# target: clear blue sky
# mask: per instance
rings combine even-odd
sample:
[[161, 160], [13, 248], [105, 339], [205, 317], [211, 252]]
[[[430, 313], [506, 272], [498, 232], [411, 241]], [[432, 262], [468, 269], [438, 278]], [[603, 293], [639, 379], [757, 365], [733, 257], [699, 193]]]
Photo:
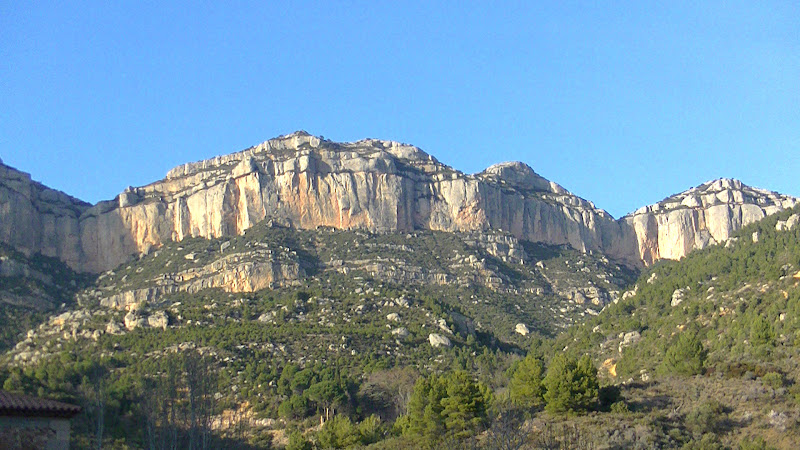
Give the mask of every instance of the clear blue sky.
[[299, 128], [340, 142], [372, 137], [412, 143], [458, 169], [472, 174], [500, 161], [519, 160], [617, 217], [715, 177], [736, 177], [749, 184], [800, 196], [800, 1], [615, 2], [328, 1], [188, 2], [31, 2], [0, 0], [0, 158], [40, 181], [91, 202], [111, 198], [127, 186], [160, 180], [172, 166], [239, 150]]

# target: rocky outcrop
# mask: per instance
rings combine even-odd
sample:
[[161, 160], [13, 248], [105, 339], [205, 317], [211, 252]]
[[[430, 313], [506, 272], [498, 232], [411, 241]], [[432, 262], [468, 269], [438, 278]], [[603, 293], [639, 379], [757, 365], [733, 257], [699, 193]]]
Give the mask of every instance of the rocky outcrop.
[[440, 334], [435, 333], [431, 333], [428, 337], [430, 345], [435, 348], [442, 347], [450, 347], [451, 343], [450, 339]]
[[510, 262], [522, 263], [526, 255], [513, 239], [569, 246], [582, 251], [599, 251], [617, 261], [632, 265], [649, 264], [661, 258], [678, 259], [693, 249], [724, 241], [733, 231], [746, 224], [796, 203], [796, 199], [750, 188], [734, 180], [718, 180], [667, 199], [618, 220], [555, 183], [541, 177], [525, 164], [513, 162], [495, 165], [478, 174], [467, 175], [442, 164], [416, 147], [395, 142], [369, 139], [351, 143], [335, 143], [301, 132], [273, 139], [240, 152], [179, 166], [169, 171], [165, 179], [140, 187], [130, 187], [114, 199], [92, 206], [31, 181], [29, 176], [0, 164], [0, 240], [26, 252], [58, 257], [79, 271], [101, 272], [169, 242], [192, 237], [216, 238], [237, 235], [265, 219], [299, 228], [331, 227], [340, 229], [359, 228], [374, 231], [411, 231], [417, 229], [478, 233], [491, 229], [512, 237], [481, 242], [489, 253]]
[[635, 212], [622, 218], [621, 221], [628, 224], [635, 232], [638, 253], [641, 260], [648, 265], [660, 259], [680, 259], [693, 250], [705, 248], [710, 245], [726, 242], [734, 232], [749, 224], [762, 219], [767, 216], [800, 204], [800, 199], [760, 189], [750, 187], [737, 180], [729, 179], [717, 179], [668, 198], [656, 204], [641, 208]]
[[778, 221], [776, 224], [776, 231], [790, 231], [800, 223], [800, 215], [796, 214], [792, 214], [787, 220], [783, 221]]
[[[29, 210], [26, 229], [35, 230], [18, 237], [20, 226], [6, 226], [1, 240], [31, 250], [56, 255], [77, 269], [96, 272], [113, 268], [129, 258], [170, 241], [179, 241], [190, 236], [211, 238], [239, 234], [267, 217], [298, 228], [326, 227], [402, 231], [421, 229], [452, 231], [475, 231], [493, 228], [506, 230], [519, 239], [556, 244], [567, 244], [584, 251], [595, 250], [631, 257], [633, 248], [625, 249], [623, 229], [610, 215], [535, 174], [531, 168], [518, 162], [496, 165], [477, 175], [468, 175], [451, 169], [412, 145], [370, 139], [341, 145], [300, 132], [274, 139], [241, 152], [180, 166], [170, 171], [164, 180], [122, 192], [116, 199], [91, 206], [59, 197], [58, 213], [45, 220], [34, 202], [5, 202], [4, 217], [12, 217], [12, 208]], [[14, 197], [37, 197], [31, 193]]]
[[52, 189], [32, 180], [30, 175], [0, 163], [0, 242], [8, 244], [28, 256], [38, 253], [61, 259], [73, 267], [79, 267], [85, 262], [81, 250], [80, 216], [89, 209], [91, 205]]
[[117, 309], [133, 309], [143, 304], [156, 302], [167, 295], [182, 292], [196, 293], [205, 289], [220, 288], [227, 292], [252, 292], [267, 288], [290, 285], [303, 277], [304, 271], [296, 258], [287, 258], [283, 255], [267, 249], [257, 249], [242, 253], [236, 253], [224, 256], [208, 264], [176, 272], [167, 272], [143, 283], [148, 287], [127, 289], [124, 283], [119, 286], [120, 292], [105, 296], [101, 295], [100, 305]]

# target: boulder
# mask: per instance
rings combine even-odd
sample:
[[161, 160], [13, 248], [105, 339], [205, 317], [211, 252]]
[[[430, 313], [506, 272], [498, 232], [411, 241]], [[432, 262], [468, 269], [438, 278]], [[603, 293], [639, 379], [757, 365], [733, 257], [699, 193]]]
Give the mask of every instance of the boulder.
[[530, 332], [528, 328], [525, 324], [521, 323], [517, 323], [515, 327], [515, 332], [523, 336], [527, 336]]
[[459, 313], [455, 312], [451, 312], [450, 316], [457, 330], [462, 336], [475, 335], [475, 325], [473, 320]]
[[106, 333], [114, 335], [122, 333], [122, 329], [120, 325], [116, 322], [112, 320], [106, 326]]
[[768, 415], [769, 422], [772, 427], [782, 432], [786, 430], [788, 422], [788, 417], [786, 413], [782, 412], [778, 412], [774, 410], [771, 410]]
[[428, 338], [431, 346], [435, 348], [442, 347], [450, 347], [451, 343], [448, 338], [440, 334], [435, 333], [431, 333]]
[[130, 187], [120, 194], [118, 198], [119, 208], [126, 208], [134, 205], [139, 202], [139, 198], [134, 189]]
[[796, 214], [792, 214], [787, 220], [786, 223], [786, 231], [790, 231], [796, 227], [800, 222], [800, 215]]
[[403, 339], [409, 336], [410, 334], [408, 330], [404, 327], [398, 327], [400, 328], [393, 329], [391, 332], [392, 335], [397, 337], [401, 339]]
[[148, 322], [143, 318], [138, 316], [135, 312], [132, 311], [127, 313], [124, 317], [124, 325], [126, 329], [131, 330], [144, 326]]
[[678, 306], [684, 299], [686, 295], [686, 292], [690, 290], [689, 286], [684, 288], [676, 289], [673, 293], [671, 299], [671, 306], [674, 307]]
[[387, 320], [395, 322], [399, 321], [400, 319], [399, 315], [396, 313], [389, 313], [386, 317]]
[[153, 328], [157, 328], [166, 329], [169, 323], [168, 317], [165, 311], [159, 311], [147, 317], [147, 321], [148, 325]]
[[618, 351], [621, 353], [624, 348], [635, 344], [641, 339], [641, 335], [639, 331], [632, 331], [625, 333], [621, 333], [621, 341], [619, 345]]

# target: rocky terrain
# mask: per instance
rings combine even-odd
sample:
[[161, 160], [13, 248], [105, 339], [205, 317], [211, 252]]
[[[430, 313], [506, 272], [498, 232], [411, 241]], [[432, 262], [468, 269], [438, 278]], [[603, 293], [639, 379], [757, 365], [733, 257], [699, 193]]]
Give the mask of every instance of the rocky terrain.
[[638, 247], [638, 253], [643, 262], [648, 265], [661, 259], [680, 259], [694, 250], [725, 242], [738, 230], [765, 217], [795, 206], [800, 203], [796, 198], [761, 189], [749, 187], [737, 180], [724, 178], [705, 183], [652, 205], [643, 207], [621, 219], [634, 229]]
[[[716, 370], [732, 372], [725, 352], [734, 342], [752, 367], [787, 381], [781, 391], [760, 390], [748, 401], [754, 409], [772, 395], [784, 430], [795, 427], [788, 387], [797, 377], [791, 346], [800, 341], [796, 310], [800, 262], [797, 258], [798, 200], [724, 178], [709, 182], [617, 219], [519, 163], [501, 163], [471, 176], [448, 167], [411, 145], [375, 140], [336, 144], [298, 131], [240, 152], [178, 167], [153, 184], [129, 188], [113, 200], [90, 205], [32, 181], [28, 175], [0, 164], [0, 380], [6, 389], [59, 394], [65, 400], [90, 398], [86, 380], [103, 373], [112, 389], [111, 435], [143, 443], [128, 430], [142, 428], [147, 387], [169, 369], [169, 355], [198, 352], [220, 377], [213, 397], [230, 409], [214, 420], [239, 409], [261, 425], [250, 436], [276, 436], [282, 446], [289, 442], [281, 433], [291, 426], [315, 432], [325, 401], [318, 390], [335, 378], [347, 392], [339, 400], [347, 417], [363, 420], [372, 412], [392, 422], [401, 414], [416, 375], [464, 369], [502, 398], [525, 351], [560, 353], [579, 350], [593, 356], [604, 381], [618, 384], [625, 395], [617, 404], [618, 428], [606, 436], [605, 415], [594, 416], [585, 428], [624, 448], [654, 441], [665, 447], [692, 442], [688, 415], [672, 412], [665, 419], [642, 405], [664, 400], [676, 408], [692, 400], [643, 386], [657, 376], [665, 344], [685, 327], [705, 327]], [[753, 333], [734, 318], [768, 314], [776, 332], [769, 350], [773, 365], [765, 368], [746, 351]], [[755, 425], [772, 428], [770, 412], [736, 409], [731, 418], [756, 417]], [[737, 443], [741, 436], [717, 430], [718, 438]], [[384, 386], [406, 370], [405, 386]], [[755, 389], [753, 380], [736, 380], [737, 389]], [[703, 387], [715, 382], [696, 379], [689, 384]], [[729, 404], [740, 392], [725, 390]], [[94, 428], [80, 424], [84, 437]], [[683, 261], [653, 264], [666, 258]]]
[[[711, 245], [680, 260], [657, 265], [645, 272], [634, 286], [600, 314], [560, 335], [553, 344], [554, 349], [567, 349], [578, 354], [590, 354], [597, 363], [601, 376], [623, 387], [629, 409], [625, 411], [628, 419], [650, 416], [662, 421], [661, 430], [673, 428], [672, 438], [686, 432], [683, 443], [660, 443], [662, 447], [678, 447], [691, 440], [708, 442], [695, 448], [796, 448], [800, 435], [800, 351], [800, 206], [753, 223], [727, 236], [725, 245]], [[690, 192], [708, 194], [724, 188], [724, 180]], [[754, 436], [763, 436], [768, 445], [747, 447], [741, 443], [752, 440]], [[698, 420], [701, 411], [709, 409], [714, 411]]]
[[85, 259], [80, 252], [81, 244], [81, 235], [80, 218], [90, 209], [91, 205], [31, 180], [30, 175], [4, 165], [0, 160], [0, 241], [29, 256], [37, 253], [60, 259], [75, 268], [80, 268]]
[[327, 228], [406, 232], [425, 230], [456, 232], [503, 230], [522, 240], [553, 245], [568, 245], [583, 252], [596, 251], [634, 268], [664, 258], [680, 258], [693, 249], [724, 241], [731, 232], [756, 219], [797, 204], [797, 199], [748, 187], [732, 179], [707, 183], [618, 220], [519, 163], [500, 163], [472, 176], [442, 164], [416, 147], [395, 142], [368, 139], [353, 143], [336, 143], [299, 132], [273, 139], [243, 151], [174, 168], [161, 180], [146, 186], [128, 188], [115, 199], [92, 206], [31, 181], [28, 175], [0, 165], [0, 211], [5, 219], [0, 225], [0, 240], [28, 254], [38, 253], [59, 258], [76, 270], [99, 273], [170, 242], [192, 237], [215, 238], [238, 235], [266, 218], [299, 229]]
[[[75, 339], [98, 339], [105, 334], [120, 335], [137, 328], [179, 329], [193, 324], [183, 319], [186, 297], [214, 298], [213, 302], [234, 305], [254, 293], [302, 291], [325, 281], [331, 305], [324, 311], [303, 311], [302, 319], [334, 323], [349, 315], [380, 312], [365, 302], [351, 308], [332, 298], [353, 292], [361, 299], [373, 297], [363, 286], [364, 282], [393, 287], [397, 293], [380, 300], [432, 316], [435, 311], [419, 301], [422, 292], [435, 293], [443, 322], [432, 321], [429, 325], [450, 333], [460, 330], [467, 334], [481, 331], [513, 345], [526, 343], [528, 333], [551, 334], [599, 313], [604, 306], [619, 298], [620, 291], [631, 283], [636, 273], [601, 256], [589, 255], [570, 248], [521, 242], [511, 235], [494, 232], [454, 234], [428, 231], [371, 233], [363, 230], [343, 231], [333, 229], [297, 230], [267, 222], [255, 226], [241, 236], [219, 239], [188, 238], [178, 243], [173, 241], [127, 265], [102, 273], [91, 285], [77, 294], [77, 305], [52, 316], [18, 343], [11, 355], [19, 363], [35, 363]], [[280, 311], [266, 309], [257, 315], [259, 321], [274, 323]], [[397, 316], [388, 320], [397, 322], [399, 333], [409, 336], [408, 326]]]

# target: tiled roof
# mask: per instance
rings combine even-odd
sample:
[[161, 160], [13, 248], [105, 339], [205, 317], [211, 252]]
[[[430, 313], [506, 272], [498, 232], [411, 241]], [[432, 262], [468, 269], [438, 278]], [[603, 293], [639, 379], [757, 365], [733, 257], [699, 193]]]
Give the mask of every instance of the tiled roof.
[[81, 407], [65, 403], [18, 394], [14, 394], [4, 391], [0, 391], [0, 416], [22, 416], [45, 417], [71, 417], [77, 414], [81, 411]]

